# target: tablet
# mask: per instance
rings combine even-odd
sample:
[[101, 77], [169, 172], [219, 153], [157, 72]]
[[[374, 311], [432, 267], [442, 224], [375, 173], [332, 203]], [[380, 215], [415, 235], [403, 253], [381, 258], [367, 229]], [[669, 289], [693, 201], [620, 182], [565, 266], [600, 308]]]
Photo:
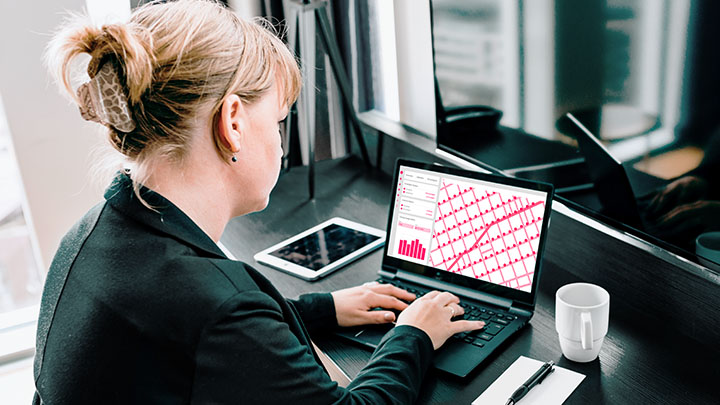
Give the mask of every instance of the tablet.
[[337, 217], [331, 219], [262, 251], [253, 256], [256, 261], [288, 273], [306, 280], [314, 280], [318, 279], [383, 245], [385, 241], [385, 232], [378, 229]]

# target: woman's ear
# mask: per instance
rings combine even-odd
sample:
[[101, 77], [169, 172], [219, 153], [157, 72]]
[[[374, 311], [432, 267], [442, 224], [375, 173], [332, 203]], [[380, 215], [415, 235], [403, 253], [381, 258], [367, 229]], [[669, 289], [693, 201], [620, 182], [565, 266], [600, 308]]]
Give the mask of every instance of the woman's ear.
[[219, 141], [227, 148], [234, 153], [238, 152], [241, 148], [241, 143], [245, 130], [246, 116], [244, 107], [238, 95], [232, 94], [225, 98], [220, 109], [220, 116], [217, 124], [218, 126]]

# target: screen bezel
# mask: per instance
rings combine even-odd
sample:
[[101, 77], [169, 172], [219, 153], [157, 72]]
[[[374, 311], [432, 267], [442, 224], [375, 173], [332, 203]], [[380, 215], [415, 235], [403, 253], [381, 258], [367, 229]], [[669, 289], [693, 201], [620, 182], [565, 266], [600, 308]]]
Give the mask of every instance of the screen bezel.
[[[306, 280], [315, 280], [328, 274], [348, 264], [354, 260], [380, 247], [384, 244], [386, 235], [384, 231], [339, 217], [334, 217], [302, 232], [273, 245], [254, 255], [254, 259], [258, 262]], [[274, 256], [270, 253], [289, 245], [305, 237], [321, 230], [333, 224], [378, 237], [379, 238], [362, 247], [317, 270], [302, 266], [277, 256]]]
[[398, 185], [400, 166], [430, 171], [436, 173], [458, 176], [476, 180], [485, 181], [546, 193], [544, 217], [541, 227], [541, 231], [531, 291], [527, 292], [481, 280], [476, 279], [423, 265], [406, 261], [389, 255], [389, 243], [385, 243], [383, 250], [383, 257], [382, 266], [383, 270], [393, 272], [400, 270], [411, 272], [422, 276], [502, 297], [531, 306], [535, 304], [544, 249], [547, 238], [547, 231], [550, 220], [551, 206], [554, 193], [554, 189], [552, 184], [513, 178], [448, 167], [430, 163], [401, 159], [397, 159], [393, 177], [393, 183], [387, 229], [389, 231], [392, 225], [396, 197], [395, 188]]

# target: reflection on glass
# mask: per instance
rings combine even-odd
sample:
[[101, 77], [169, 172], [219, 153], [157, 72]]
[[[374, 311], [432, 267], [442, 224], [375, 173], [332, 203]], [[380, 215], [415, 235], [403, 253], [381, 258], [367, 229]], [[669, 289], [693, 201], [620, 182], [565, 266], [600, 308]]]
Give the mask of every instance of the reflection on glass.
[[657, 190], [650, 195], [652, 199], [647, 211], [652, 220], [652, 224], [647, 229], [649, 233], [710, 259], [719, 264], [720, 260], [717, 248], [717, 234], [720, 229], [720, 193], [717, 175], [720, 168], [720, 131], [716, 130], [705, 148], [704, 158], [697, 168], [683, 175]]
[[514, 3], [491, 0], [434, 0], [432, 4], [434, 53], [435, 72], [443, 107], [447, 109], [460, 106], [479, 105], [494, 107], [504, 112], [503, 124], [517, 126], [519, 109], [517, 88], [520, 79], [518, 28], [518, 9]]
[[[711, 0], [685, 1], [588, 0], [576, 1], [432, 0], [433, 38], [437, 90], [442, 109], [479, 104], [495, 107], [504, 113], [502, 124], [555, 143], [573, 152], [563, 164], [556, 160], [543, 161], [544, 168], [521, 169], [519, 165], [496, 168], [518, 176], [553, 182], [563, 198], [690, 252], [696, 252], [696, 238], [701, 234], [720, 230], [720, 187], [714, 183], [718, 167], [720, 127], [717, 71], [720, 67], [720, 50], [715, 43], [719, 33], [720, 5]], [[577, 133], [561, 122], [568, 111], [576, 117], [604, 151], [605, 158], [618, 164], [600, 165], [578, 145]], [[612, 166], [618, 180], [598, 187], [598, 178], [604, 178], [606, 168]], [[622, 206], [637, 206], [636, 221], [615, 213]], [[518, 156], [518, 147], [501, 149], [499, 140], [493, 144], [493, 153]], [[624, 182], [630, 199], [620, 199], [620, 182]], [[599, 188], [610, 192], [600, 197]], [[438, 134], [450, 135], [438, 128]]]

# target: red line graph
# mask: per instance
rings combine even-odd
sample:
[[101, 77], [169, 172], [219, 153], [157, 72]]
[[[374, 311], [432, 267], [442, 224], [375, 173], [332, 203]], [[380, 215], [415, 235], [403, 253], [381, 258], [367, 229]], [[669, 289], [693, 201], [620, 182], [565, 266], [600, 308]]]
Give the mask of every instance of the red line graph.
[[400, 240], [398, 254], [407, 256], [424, 261], [426, 253], [426, 248], [421, 245], [420, 241], [417, 239], [411, 242], [406, 240]]
[[544, 209], [544, 199], [523, 197], [507, 192], [485, 190], [469, 185], [464, 185], [443, 181], [440, 190], [436, 220], [430, 248], [430, 264], [434, 267], [518, 289], [527, 289], [531, 287]]

